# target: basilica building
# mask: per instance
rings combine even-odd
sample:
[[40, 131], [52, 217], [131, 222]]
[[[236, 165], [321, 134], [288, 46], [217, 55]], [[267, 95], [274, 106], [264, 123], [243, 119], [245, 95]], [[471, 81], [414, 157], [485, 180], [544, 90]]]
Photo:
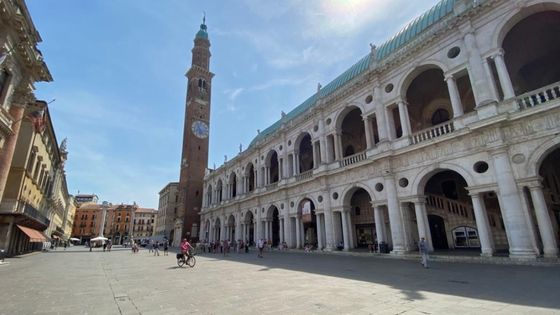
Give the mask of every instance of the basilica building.
[[274, 247], [285, 242], [289, 248], [313, 247], [322, 250], [351, 250], [372, 245], [397, 255], [416, 250], [419, 239], [425, 237], [432, 251], [467, 250], [486, 256], [506, 255], [515, 260], [558, 256], [560, 210], [560, 0], [442, 0], [385, 42], [372, 48], [369, 53], [331, 82], [321, 87], [305, 101], [256, 136], [247, 149], [223, 165], [205, 174], [199, 238], [205, 241], [269, 239]]

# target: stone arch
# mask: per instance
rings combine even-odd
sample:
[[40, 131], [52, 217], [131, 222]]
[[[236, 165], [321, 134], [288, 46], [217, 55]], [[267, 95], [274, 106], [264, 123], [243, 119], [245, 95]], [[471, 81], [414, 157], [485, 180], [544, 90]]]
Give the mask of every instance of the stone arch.
[[301, 196], [297, 198], [296, 199], [294, 205], [295, 209], [296, 207], [296, 213], [298, 210], [299, 206], [303, 200], [308, 199], [316, 206], [318, 204], [316, 199], [311, 195], [303, 195], [305, 196]]
[[231, 196], [231, 198], [235, 198], [237, 196], [238, 190], [238, 184], [237, 173], [234, 171], [232, 171], [229, 176], [228, 182], [230, 186]]
[[252, 192], [255, 188], [255, 175], [254, 170], [255, 170], [253, 162], [249, 162], [245, 167], [245, 169], [244, 174], [247, 179], [246, 187], [243, 188], [248, 192]]
[[355, 109], [359, 109], [361, 113], [362, 114], [366, 112], [364, 107], [360, 104], [355, 102], [351, 103], [349, 103], [337, 113], [336, 113], [334, 117], [335, 125], [336, 130], [340, 130], [341, 128], [342, 123], [346, 115], [350, 112]]
[[212, 201], [213, 193], [213, 187], [211, 183], [209, 183], [207, 187], [207, 193], [206, 191], [207, 197], [207, 205], [209, 205], [213, 204], [213, 199]]
[[420, 64], [408, 70], [401, 78], [396, 87], [398, 88], [400, 98], [404, 100], [406, 99], [406, 93], [409, 87], [412, 82], [418, 75], [427, 70], [436, 68], [442, 70], [444, 74], [449, 70], [447, 65], [440, 61], [431, 59], [432, 60], [425, 60]]
[[502, 16], [501, 20], [495, 28], [495, 31], [492, 36], [492, 46], [499, 49], [504, 39], [509, 32], [517, 23], [533, 14], [548, 11], [560, 11], [560, 3], [549, 2], [547, 1], [535, 0], [524, 4], [524, 7], [519, 7]]
[[424, 193], [426, 183], [430, 180], [432, 176], [438, 173], [443, 171], [448, 170], [454, 171], [463, 177], [466, 182], [468, 186], [473, 186], [476, 184], [474, 178], [470, 172], [460, 165], [452, 163], [440, 163], [438, 164], [430, 165], [423, 168], [414, 178], [411, 183], [411, 195], [423, 195]]
[[271, 149], [267, 154], [265, 160], [265, 166], [268, 167], [269, 176], [268, 180], [268, 184], [278, 182], [280, 177], [279, 176], [279, 156], [276, 150], [275, 149]]
[[267, 209], [265, 213], [266, 214], [265, 217], [267, 219], [271, 219], [273, 214], [274, 209], [278, 210], [279, 216], [280, 214], [280, 207], [278, 206], [274, 203], [272, 203], [265, 209]]
[[365, 190], [369, 195], [371, 200], [374, 201], [375, 196], [373, 192], [367, 184], [359, 182], [346, 187], [341, 194], [343, 196], [341, 199], [342, 205], [345, 205], [349, 204], [351, 199], [354, 192], [361, 188]]
[[313, 143], [312, 138], [310, 133], [306, 131], [299, 133], [294, 144], [294, 147], [297, 151], [298, 163], [299, 169], [297, 169], [297, 173], [302, 173], [310, 170], [314, 168], [313, 153]]
[[[560, 77], [560, 70], [556, 61], [558, 52], [560, 48], [560, 40], [558, 36], [560, 29], [560, 4], [548, 2], [528, 5], [511, 13], [503, 20], [494, 36], [496, 48], [503, 48], [505, 52], [503, 57], [510, 79], [514, 94], [519, 95], [559, 81]], [[528, 35], [528, 34], [539, 33], [538, 37]], [[532, 47], [526, 50], [525, 47]]]
[[340, 147], [339, 147], [342, 157], [344, 157], [365, 151], [367, 149], [365, 125], [363, 121], [363, 116], [364, 111], [362, 107], [355, 105], [349, 105], [342, 110], [337, 117], [336, 125], [336, 129], [340, 134]]
[[223, 191], [224, 187], [222, 179], [221, 178], [217, 180], [216, 187], [216, 191], [217, 195], [216, 198], [216, 202], [219, 203], [223, 200]]
[[536, 149], [532, 150], [532, 151], [527, 160], [527, 177], [533, 177], [539, 175], [539, 171], [541, 167], [543, 162], [547, 157], [550, 153], [559, 148], [560, 148], [560, 137], [556, 136], [539, 145]]

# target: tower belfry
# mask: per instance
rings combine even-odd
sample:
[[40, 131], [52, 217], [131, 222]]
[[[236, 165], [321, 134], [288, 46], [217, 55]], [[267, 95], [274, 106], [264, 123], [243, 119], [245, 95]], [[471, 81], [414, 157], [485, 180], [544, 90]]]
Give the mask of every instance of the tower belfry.
[[177, 218], [175, 226], [175, 238], [174, 243], [178, 242], [183, 238], [198, 239], [200, 223], [199, 214], [202, 206], [203, 186], [203, 181], [208, 162], [209, 132], [211, 96], [211, 81], [214, 74], [209, 71], [210, 51], [210, 43], [204, 16], [203, 21], [194, 39], [194, 46], [192, 50], [192, 60], [190, 69], [186, 72], [187, 82], [187, 88], [182, 153], [180, 169], [180, 176], [178, 190], [179, 198]]

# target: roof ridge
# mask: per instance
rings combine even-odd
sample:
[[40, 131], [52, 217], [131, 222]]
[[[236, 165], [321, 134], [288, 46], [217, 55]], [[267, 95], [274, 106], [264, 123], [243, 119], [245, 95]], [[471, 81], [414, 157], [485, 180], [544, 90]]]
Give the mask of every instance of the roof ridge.
[[[377, 49], [376, 59], [379, 61], [388, 57], [394, 52], [402, 47], [431, 26], [452, 12], [456, 1], [459, 0], [440, 0], [432, 7], [408, 23], [394, 35], [380, 45]], [[247, 149], [251, 148], [260, 140], [273, 133], [278, 130], [281, 124], [289, 121], [297, 117], [315, 104], [317, 97], [322, 98], [330, 95], [369, 68], [371, 61], [371, 54], [370, 52], [318, 91], [309, 97], [302, 103], [294, 108], [284, 116], [259, 133], [250, 143]]]

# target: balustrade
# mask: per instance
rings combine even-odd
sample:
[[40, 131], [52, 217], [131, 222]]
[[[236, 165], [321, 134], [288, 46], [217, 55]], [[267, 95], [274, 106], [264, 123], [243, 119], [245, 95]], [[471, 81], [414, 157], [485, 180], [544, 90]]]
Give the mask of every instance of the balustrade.
[[474, 215], [473, 208], [470, 204], [447, 198], [439, 196], [433, 195], [428, 194], [427, 196], [426, 203], [428, 206], [445, 211], [445, 212], [465, 217], [466, 218], [474, 219]]
[[452, 132], [455, 130], [454, 126], [453, 121], [449, 121], [442, 124], [437, 125], [427, 129], [412, 134], [412, 144], [416, 144], [424, 141], [439, 137]]
[[340, 161], [340, 167], [344, 167], [349, 165], [357, 163], [366, 159], [366, 154], [365, 152], [361, 152], [344, 158], [341, 160]]
[[560, 82], [555, 83], [544, 87], [521, 95], [515, 98], [518, 105], [520, 110], [531, 108], [551, 101], [560, 98]]
[[311, 178], [313, 174], [313, 170], [309, 170], [307, 171], [296, 175], [296, 181], [299, 181]]

